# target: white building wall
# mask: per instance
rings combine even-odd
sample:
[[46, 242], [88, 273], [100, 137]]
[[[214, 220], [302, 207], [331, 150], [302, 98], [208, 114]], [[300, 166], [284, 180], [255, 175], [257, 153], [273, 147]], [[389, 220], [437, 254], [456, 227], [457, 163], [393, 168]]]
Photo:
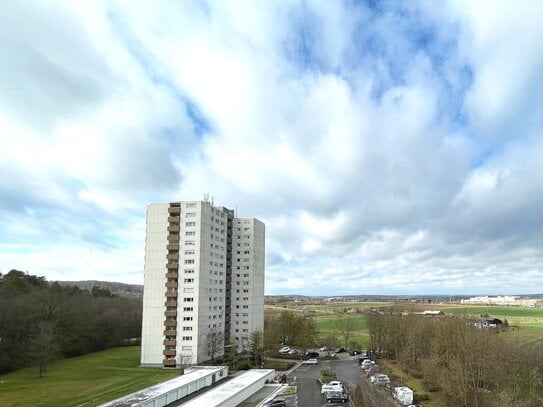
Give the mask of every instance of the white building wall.
[[249, 348], [249, 338], [252, 332], [256, 330], [263, 331], [264, 317], [264, 288], [265, 228], [263, 223], [253, 218], [235, 218], [233, 224], [232, 295], [232, 312], [231, 337], [237, 341], [239, 351]]
[[165, 288], [166, 258], [167, 250], [168, 204], [152, 204], [147, 208], [146, 242], [144, 276], [144, 284], [142, 330], [141, 365], [161, 365], [163, 358], [163, 344]]

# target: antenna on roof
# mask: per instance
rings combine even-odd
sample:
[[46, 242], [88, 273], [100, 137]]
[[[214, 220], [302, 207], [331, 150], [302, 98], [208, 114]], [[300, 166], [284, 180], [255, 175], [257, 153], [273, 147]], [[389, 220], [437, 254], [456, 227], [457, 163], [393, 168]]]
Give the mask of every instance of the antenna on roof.
[[238, 213], [238, 209], [236, 204], [235, 209], [235, 216], [237, 219], [238, 215], [237, 217]]
[[214, 206], [214, 198], [212, 195], [211, 200], [211, 205]]
[[204, 202], [206, 202], [206, 204], [209, 200], [209, 195], [208, 193], [204, 193]]

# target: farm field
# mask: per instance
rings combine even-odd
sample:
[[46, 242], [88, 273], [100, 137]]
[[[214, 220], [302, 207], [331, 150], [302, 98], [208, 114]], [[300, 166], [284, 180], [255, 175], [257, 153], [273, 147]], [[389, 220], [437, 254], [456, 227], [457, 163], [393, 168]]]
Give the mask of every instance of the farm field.
[[95, 406], [138, 390], [167, 380], [179, 375], [179, 371], [139, 367], [140, 346], [116, 348], [73, 358], [63, 359], [48, 365], [47, 372], [43, 378], [38, 378], [38, 371], [37, 367], [26, 368], [0, 376], [0, 406], [7, 406]]
[[[363, 310], [372, 307], [388, 307], [396, 305], [390, 302], [359, 302], [357, 303], [337, 303], [288, 306], [266, 306], [266, 314], [272, 314], [288, 310], [302, 313], [313, 318], [317, 324], [318, 334], [317, 341], [320, 345], [326, 337], [337, 332], [337, 324], [339, 319], [352, 319], [354, 324], [354, 336], [348, 342], [354, 341], [364, 348], [368, 345], [368, 333], [365, 315], [347, 313], [346, 311], [353, 309]], [[476, 317], [485, 314], [502, 319], [507, 319], [509, 324], [520, 328], [506, 333], [529, 344], [536, 344], [543, 343], [543, 308], [532, 308], [489, 306], [461, 305], [457, 304], [418, 304], [413, 305], [413, 309], [421, 310], [440, 310], [447, 314], [459, 315], [463, 314]], [[339, 343], [343, 344], [340, 338]]]

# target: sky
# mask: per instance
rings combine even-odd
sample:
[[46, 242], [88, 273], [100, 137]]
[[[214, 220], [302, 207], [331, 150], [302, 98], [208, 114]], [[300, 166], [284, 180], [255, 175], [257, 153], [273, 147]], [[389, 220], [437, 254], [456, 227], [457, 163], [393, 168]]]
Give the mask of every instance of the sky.
[[54, 280], [101, 280], [143, 284], [146, 205], [150, 203], [202, 199], [207, 192], [216, 204], [238, 210], [238, 216], [260, 218], [266, 225], [266, 294], [344, 295], [353, 294], [526, 294], [543, 292], [543, 28], [541, 1], [286, 1], [30, 1], [0, 1], [0, 272], [18, 269]]

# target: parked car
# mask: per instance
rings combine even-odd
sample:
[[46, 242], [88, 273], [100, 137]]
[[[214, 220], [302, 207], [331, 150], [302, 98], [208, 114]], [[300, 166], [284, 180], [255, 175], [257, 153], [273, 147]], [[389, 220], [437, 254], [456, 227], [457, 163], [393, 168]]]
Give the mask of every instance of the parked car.
[[290, 349], [287, 353], [290, 355], [298, 354], [299, 352], [299, 350], [295, 349]]
[[340, 348], [336, 348], [335, 353], [341, 353], [346, 352], [345, 348], [343, 347], [338, 347]]
[[282, 383], [286, 383], [287, 381], [287, 375], [285, 374], [280, 374], [276, 376], [275, 380], [276, 382], [281, 384]]
[[375, 374], [370, 377], [370, 382], [374, 384], [381, 385], [386, 385], [390, 384], [390, 380], [388, 376], [385, 374]]
[[262, 407], [286, 407], [286, 399], [280, 396], [276, 396], [273, 400], [267, 401], [269, 402], [264, 403]]
[[332, 391], [343, 391], [344, 389], [342, 383], [339, 381], [332, 381], [330, 382], [322, 385], [321, 390], [321, 394]]
[[366, 356], [362, 357], [359, 357], [358, 359], [358, 363], [361, 364], [366, 360], [371, 360], [370, 357]]
[[360, 365], [361, 369], [367, 369], [376, 364], [375, 363], [375, 362], [369, 359], [365, 359]]
[[349, 396], [347, 392], [343, 391], [330, 391], [332, 392], [327, 392], [326, 391], [325, 396], [327, 403], [347, 403], [349, 400]]
[[325, 352], [331, 349], [327, 346], [324, 346], [320, 348], [319, 351], [321, 352]]
[[284, 346], [286, 347], [281, 347], [283, 348], [279, 349], [279, 353], [285, 354], [289, 352], [291, 350], [290, 347]]
[[309, 358], [317, 358], [321, 355], [317, 352], [311, 351], [309, 351], [305, 353], [305, 356]]
[[360, 350], [356, 350], [356, 349], [354, 350], [350, 350], [349, 353], [351, 356], [354, 356], [362, 354], [362, 351]]
[[315, 365], [319, 364], [319, 363], [318, 359], [312, 358], [314, 359], [309, 359], [302, 362], [303, 365]]

